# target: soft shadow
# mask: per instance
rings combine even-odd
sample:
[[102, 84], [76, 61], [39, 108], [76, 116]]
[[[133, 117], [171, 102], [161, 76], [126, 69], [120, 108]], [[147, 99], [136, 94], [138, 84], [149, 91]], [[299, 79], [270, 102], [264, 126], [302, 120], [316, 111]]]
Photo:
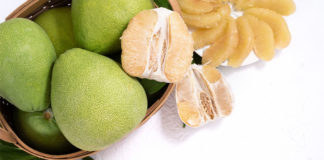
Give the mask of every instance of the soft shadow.
[[211, 129], [213, 130], [217, 128], [221, 124], [222, 120], [216, 120], [201, 127], [197, 128], [192, 128], [188, 126], [183, 127], [183, 123], [179, 117], [176, 104], [175, 97], [175, 91], [173, 91], [171, 95], [168, 98], [166, 102], [160, 111], [161, 119], [161, 124], [163, 131], [164, 134], [168, 140], [175, 142], [179, 142], [183, 141], [193, 135], [197, 132], [204, 129]]

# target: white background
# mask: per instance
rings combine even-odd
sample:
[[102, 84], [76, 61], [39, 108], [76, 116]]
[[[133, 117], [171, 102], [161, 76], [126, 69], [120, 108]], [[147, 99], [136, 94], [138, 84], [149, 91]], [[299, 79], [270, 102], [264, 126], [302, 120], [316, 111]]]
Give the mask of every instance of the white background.
[[[198, 129], [183, 128], [177, 115], [173, 97], [169, 98], [167, 104], [143, 126], [116, 144], [94, 156], [99, 160], [143, 160], [150, 159], [161, 160], [172, 159], [201, 160], [208, 159], [231, 160], [243, 159], [256, 160], [324, 160], [324, 52], [324, 0], [295, 0], [298, 9], [293, 15], [286, 17], [292, 36], [292, 40], [290, 46], [268, 63], [260, 62], [240, 69], [220, 68], [231, 86], [235, 97], [235, 108], [231, 116], [220, 121], [216, 121]], [[0, 0], [0, 21], [2, 22], [7, 15], [25, 0]]]

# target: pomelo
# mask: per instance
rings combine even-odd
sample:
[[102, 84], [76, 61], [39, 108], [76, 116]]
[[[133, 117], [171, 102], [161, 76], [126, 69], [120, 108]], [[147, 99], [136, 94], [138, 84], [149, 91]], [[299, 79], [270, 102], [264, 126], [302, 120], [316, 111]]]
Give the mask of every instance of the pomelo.
[[102, 54], [111, 54], [120, 51], [120, 38], [129, 21], [139, 12], [143, 10], [153, 8], [152, 0], [85, 0], [72, 0], [72, 16], [74, 32], [76, 40], [80, 44], [82, 48], [95, 52]]
[[71, 11], [70, 7], [62, 7], [60, 8], [55, 8], [48, 10], [40, 15], [35, 19], [35, 22], [39, 24], [47, 33], [54, 45], [57, 55], [58, 56], [63, 53], [67, 50], [69, 49], [76, 48], [77, 44], [74, 38], [73, 30], [72, 25]]
[[52, 107], [58, 125], [65, 137], [75, 146], [81, 149], [89, 151], [101, 150], [121, 138], [137, 126], [141, 121], [145, 115], [147, 107], [147, 99], [144, 89], [136, 79], [129, 76], [124, 72], [118, 63], [104, 56], [88, 51], [81, 49], [72, 49], [61, 55], [56, 62], [53, 69], [52, 80], [52, 89], [51, 93]]
[[11, 103], [20, 109], [27, 112], [46, 110], [49, 106], [50, 100], [50, 79], [52, 66], [56, 58], [55, 50], [51, 41], [43, 29], [39, 25], [32, 21], [21, 18], [13, 19], [0, 24], [0, 96], [4, 98]]
[[78, 150], [70, 144], [63, 135], [57, 126], [56, 122], [50, 109], [42, 112], [32, 112], [32, 113], [20, 111], [18, 109], [14, 110], [13, 119], [14, 125], [16, 132], [19, 136], [26, 144], [35, 149], [46, 153], [55, 154], [60, 154], [69, 153]]

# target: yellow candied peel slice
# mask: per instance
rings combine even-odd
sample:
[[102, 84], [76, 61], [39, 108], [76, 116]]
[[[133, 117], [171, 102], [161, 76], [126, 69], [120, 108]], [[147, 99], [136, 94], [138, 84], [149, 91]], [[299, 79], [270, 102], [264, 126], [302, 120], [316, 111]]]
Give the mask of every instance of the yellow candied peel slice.
[[227, 25], [227, 18], [222, 18], [222, 19], [219, 23], [219, 24], [214, 27], [210, 29], [198, 29], [193, 32], [192, 35], [194, 42], [194, 48], [197, 49], [202, 48], [207, 45], [209, 45], [213, 43], [219, 39], [222, 35]]
[[238, 45], [233, 54], [229, 57], [228, 61], [228, 65], [234, 67], [239, 67], [250, 53], [252, 51], [253, 45], [253, 41], [254, 37], [252, 28], [251, 28], [247, 19], [243, 16], [240, 17], [236, 19], [238, 29], [239, 37], [239, 41]]
[[244, 14], [246, 14], [254, 16], [270, 25], [273, 31], [275, 40], [275, 47], [280, 49], [283, 48], [287, 47], [289, 45], [291, 38], [291, 36], [286, 22], [282, 16], [273, 11], [268, 9], [258, 8], [252, 8], [245, 11]]
[[272, 59], [274, 57], [275, 51], [275, 44], [274, 35], [272, 30], [270, 26], [266, 23], [257, 19], [256, 17], [248, 15], [244, 15], [244, 17], [246, 17], [248, 19], [250, 27], [252, 28], [254, 37], [254, 51], [256, 56], [262, 60], [268, 61]]
[[216, 118], [228, 116], [232, 110], [232, 96], [229, 88], [223, 78], [220, 72], [215, 68], [208, 65], [197, 65], [193, 64], [191, 68], [182, 81], [176, 84], [176, 98], [178, 113], [182, 121], [187, 125], [191, 127], [198, 127], [216, 119]]
[[230, 15], [230, 8], [228, 4], [224, 4], [226, 5], [223, 5], [216, 10], [203, 14], [191, 14], [183, 12], [182, 15], [185, 22], [188, 26], [196, 28], [207, 28], [205, 29], [211, 28], [215, 26], [220, 22], [222, 18]]
[[233, 53], [238, 44], [238, 40], [239, 40], [237, 27], [236, 22], [231, 16], [228, 20], [228, 24], [226, 28], [226, 30], [222, 38], [219, 40], [215, 42], [203, 53], [202, 62], [204, 64], [208, 64], [215, 67], [219, 66], [221, 64], [229, 58]]

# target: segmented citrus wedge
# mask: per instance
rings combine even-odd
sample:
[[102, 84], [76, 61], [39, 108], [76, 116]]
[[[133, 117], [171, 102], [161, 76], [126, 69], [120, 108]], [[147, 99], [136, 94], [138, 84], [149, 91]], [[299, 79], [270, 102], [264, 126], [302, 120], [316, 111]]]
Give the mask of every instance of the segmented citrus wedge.
[[221, 38], [210, 46], [204, 53], [202, 59], [202, 63], [204, 64], [208, 64], [215, 67], [218, 66], [223, 63], [226, 59], [230, 57], [233, 53], [238, 44], [239, 39], [236, 21], [231, 17], [229, 19], [228, 17], [228, 22], [225, 33], [224, 34]]
[[191, 127], [198, 127], [204, 125], [210, 121], [214, 120], [218, 117], [223, 117], [227, 116], [231, 113], [232, 109], [232, 96], [229, 88], [223, 78], [221, 74], [217, 69], [207, 65], [196, 65], [194, 64], [186, 75], [183, 80], [176, 84], [176, 99], [178, 110], [179, 115], [182, 121], [187, 125]]
[[219, 7], [221, 5], [216, 3], [211, 2], [207, 2], [199, 0], [177, 0], [182, 11], [191, 14], [200, 14], [207, 13], [213, 11], [215, 7]]
[[257, 19], [256, 17], [249, 15], [244, 15], [244, 17], [248, 19], [249, 24], [253, 31], [254, 39], [254, 51], [256, 56], [262, 60], [268, 61], [272, 59], [274, 56], [274, 44], [275, 46], [274, 36], [273, 32], [270, 26], [266, 23], [262, 21]]
[[197, 49], [201, 48], [207, 45], [209, 45], [216, 41], [221, 37], [224, 32], [225, 29], [227, 25], [227, 18], [222, 18], [218, 25], [213, 28], [209, 29], [199, 29], [195, 30], [192, 34], [194, 41], [194, 48]]
[[252, 8], [247, 10], [243, 13], [246, 14], [252, 15], [254, 16], [270, 25], [273, 31], [275, 40], [275, 47], [278, 48], [284, 48], [288, 46], [290, 42], [291, 38], [289, 30], [286, 22], [282, 16], [273, 11], [268, 9], [258, 8]]
[[218, 9], [208, 13], [202, 14], [191, 14], [183, 12], [182, 14], [183, 18], [187, 25], [191, 27], [202, 28], [210, 28], [214, 27], [218, 25], [222, 18], [230, 15], [230, 9], [229, 5], [225, 4], [227, 5], [222, 5], [222, 7], [218, 8]]
[[247, 19], [243, 16], [240, 17], [236, 19], [239, 37], [239, 41], [238, 45], [233, 54], [229, 57], [228, 61], [228, 65], [234, 67], [238, 67], [242, 64], [245, 59], [250, 53], [252, 51], [253, 45], [253, 41], [254, 37], [252, 28], [251, 28]]
[[235, 7], [236, 9], [241, 10], [245, 10], [251, 8], [265, 8], [270, 9], [282, 15], [287, 16], [295, 12], [296, 8], [296, 6], [293, 0], [236, 0]]

